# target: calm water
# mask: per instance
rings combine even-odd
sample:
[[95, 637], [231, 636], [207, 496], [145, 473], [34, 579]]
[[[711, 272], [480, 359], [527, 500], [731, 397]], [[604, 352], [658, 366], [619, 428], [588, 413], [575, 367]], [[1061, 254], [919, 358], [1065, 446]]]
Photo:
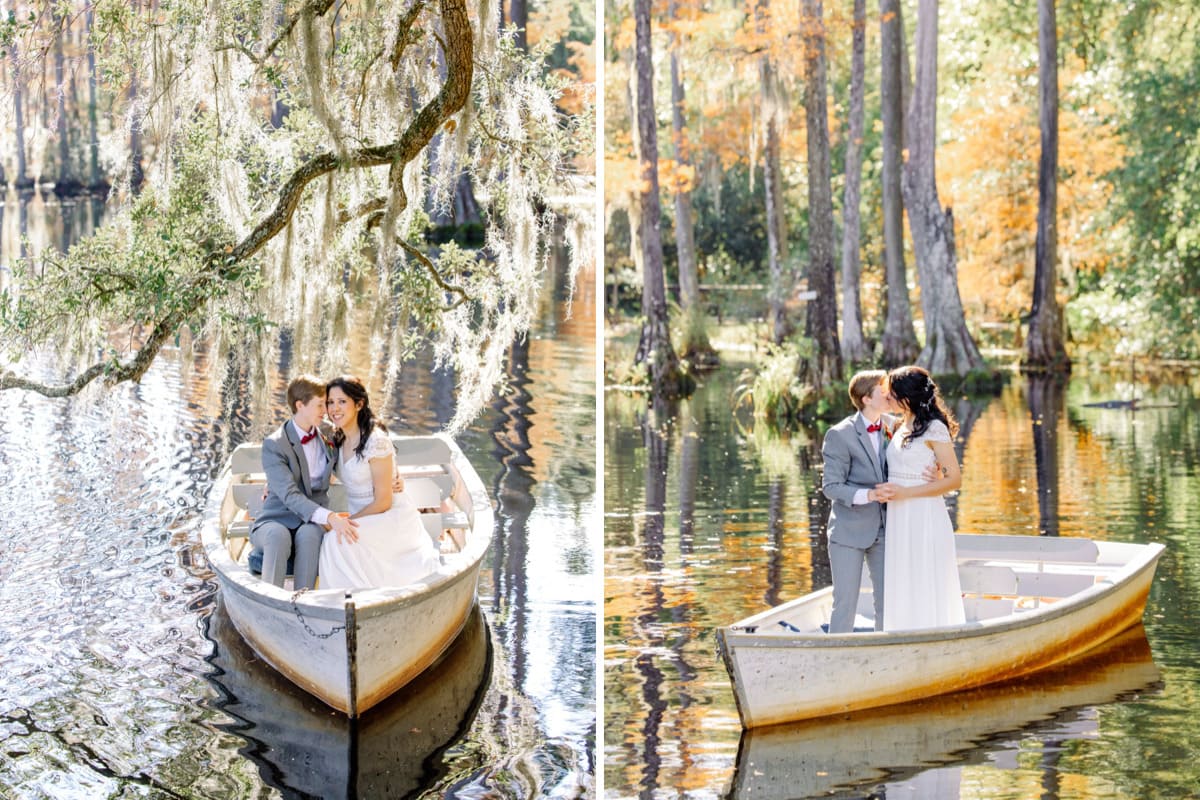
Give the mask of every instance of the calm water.
[[[292, 374], [313, 368], [283, 342], [275, 366], [260, 380], [235, 359], [166, 353], [139, 384], [61, 401], [9, 390], [0, 420], [0, 798], [121, 798], [400, 797], [419, 792], [460, 797], [588, 796], [595, 790], [595, 595], [577, 590], [598, 580], [593, 554], [596, 510], [593, 298], [581, 292], [565, 318], [561, 274], [549, 275], [538, 330], [509, 350], [509, 388], [458, 440], [494, 496], [499, 511], [493, 543], [479, 580], [481, 609], [443, 663], [353, 727], [258, 664], [229, 626], [200, 545], [201, 511], [214, 477], [232, 446], [259, 438], [281, 421], [278, 394]], [[362, 348], [351, 347], [349, 369], [363, 375], [383, 416], [397, 432], [436, 431], [453, 413], [453, 381], [417, 360], [393, 377]]]
[[[1018, 683], [850, 717], [742, 733], [729, 683], [716, 652], [714, 627], [830, 584], [824, 530], [829, 506], [819, 491], [821, 429], [798, 431], [787, 441], [766, 436], [730, 413], [738, 368], [713, 374], [694, 397], [673, 409], [647, 413], [643, 400], [610, 391], [605, 398], [605, 787], [608, 797], [842, 797], [1023, 799], [1180, 798], [1200, 797], [1200, 726], [1194, 713], [1200, 690], [1200, 376], [1076, 376], [1065, 386], [1014, 378], [1000, 396], [956, 404], [962, 431], [963, 488], [951, 505], [959, 531], [1046, 534], [1166, 544], [1141, 629], [1063, 670]], [[1088, 407], [1088, 403], [1141, 397], [1139, 410]]]

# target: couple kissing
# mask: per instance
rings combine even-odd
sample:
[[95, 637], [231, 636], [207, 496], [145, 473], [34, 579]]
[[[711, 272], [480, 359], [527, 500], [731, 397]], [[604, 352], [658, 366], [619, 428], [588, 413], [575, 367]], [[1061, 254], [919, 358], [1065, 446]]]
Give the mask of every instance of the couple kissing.
[[864, 563], [869, 571], [873, 590], [874, 631], [906, 630], [962, 623], [964, 617], [953, 530], [943, 496], [961, 486], [961, 473], [952, 442], [959, 428], [927, 370], [909, 365], [888, 372], [873, 370], [856, 373], [849, 383], [849, 396], [857, 411], [827, 431], [822, 448], [824, 466], [823, 491], [833, 504], [827, 529], [829, 558], [833, 582], [833, 604], [828, 633], [848, 633], [863, 629], [855, 626]]

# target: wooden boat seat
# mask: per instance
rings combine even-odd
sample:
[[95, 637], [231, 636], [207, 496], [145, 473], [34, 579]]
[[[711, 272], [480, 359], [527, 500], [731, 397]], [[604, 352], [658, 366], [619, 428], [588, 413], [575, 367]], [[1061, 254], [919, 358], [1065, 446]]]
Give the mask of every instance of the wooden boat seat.
[[1022, 562], [1095, 564], [1099, 558], [1099, 549], [1093, 540], [1054, 537], [958, 535], [955, 540], [958, 561], [1013, 561]]
[[[440, 439], [394, 440], [396, 450], [395, 463], [398, 471], [406, 480], [425, 479], [438, 488], [443, 501], [453, 494], [455, 483], [450, 467], [452, 456], [448, 445]], [[244, 443], [236, 448], [231, 455], [231, 472], [237, 475], [243, 475], [247, 481], [265, 480], [261, 463], [261, 444]]]

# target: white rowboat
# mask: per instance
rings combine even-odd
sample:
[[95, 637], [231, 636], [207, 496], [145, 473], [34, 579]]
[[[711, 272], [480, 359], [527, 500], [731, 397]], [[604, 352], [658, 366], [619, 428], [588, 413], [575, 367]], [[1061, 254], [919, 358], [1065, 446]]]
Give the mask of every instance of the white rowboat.
[[1137, 625], [1079, 657], [1019, 679], [888, 707], [743, 731], [729, 800], [783, 800], [800, 797], [881, 795], [879, 784], [909, 781], [922, 771], [940, 765], [993, 764], [1007, 752], [1030, 752], [1030, 743], [1095, 737], [1102, 718], [1094, 708], [1159, 692], [1163, 684], [1141, 625]]
[[[416, 504], [439, 509], [422, 517], [431, 535], [441, 542], [441, 567], [418, 583], [406, 586], [348, 590], [336, 589], [296, 592], [271, 585], [249, 571], [248, 519], [261, 504], [263, 485], [260, 447], [240, 445], [213, 486], [203, 524], [202, 539], [210, 566], [216, 573], [226, 611], [240, 634], [265, 661], [297, 685], [350, 717], [357, 717], [415, 678], [441, 656], [461, 631], [474, 602], [479, 569], [493, 532], [493, 511], [482, 481], [456, 444], [446, 436], [393, 437], [400, 473], [406, 476], [406, 490], [425, 497]], [[337, 506], [336, 493], [331, 491], [331, 504]]]
[[873, 632], [871, 586], [862, 587], [856, 626], [869, 632], [832, 635], [823, 632], [832, 608], [831, 586], [717, 630], [718, 644], [731, 678], [743, 726], [751, 728], [906, 702], [1014, 678], [1071, 659], [1140, 622], [1162, 545], [1103, 542], [1071, 538], [958, 534], [956, 544], [966, 612], [966, 624], [910, 631]]

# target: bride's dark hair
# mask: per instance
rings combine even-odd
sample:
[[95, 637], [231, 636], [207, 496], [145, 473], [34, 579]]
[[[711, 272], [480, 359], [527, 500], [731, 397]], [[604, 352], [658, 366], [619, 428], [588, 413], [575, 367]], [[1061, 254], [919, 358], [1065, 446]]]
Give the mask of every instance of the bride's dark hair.
[[914, 415], [912, 430], [907, 435], [904, 442], [905, 447], [926, 432], [934, 419], [939, 420], [946, 425], [952, 438], [957, 434], [959, 428], [958, 424], [944, 402], [937, 386], [925, 369], [915, 366], [906, 366], [895, 369], [888, 373], [887, 382], [888, 388], [897, 402], [907, 407]]
[[[331, 388], [339, 388], [354, 403], [362, 402], [362, 406], [357, 410], [356, 423], [360, 432], [359, 441], [354, 451], [357, 456], [362, 457], [368, 439], [372, 431], [377, 428], [386, 432], [386, 426], [376, 418], [370, 406], [368, 393], [362, 381], [355, 376], [343, 375], [329, 381], [326, 386], [326, 398]], [[345, 432], [339, 428], [334, 432], [333, 441], [335, 447], [341, 447], [345, 440]]]

